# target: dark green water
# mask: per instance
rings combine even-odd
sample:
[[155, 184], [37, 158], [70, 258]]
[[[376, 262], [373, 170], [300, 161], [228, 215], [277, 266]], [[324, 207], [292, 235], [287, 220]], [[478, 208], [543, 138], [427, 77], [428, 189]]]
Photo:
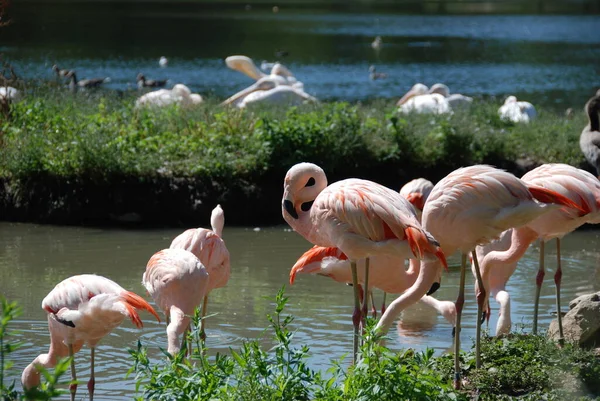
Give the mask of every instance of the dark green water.
[[[14, 3], [11, 11], [14, 23], [0, 32], [0, 49], [23, 76], [52, 79], [50, 68], [56, 62], [60, 67], [76, 69], [79, 78], [109, 76], [112, 80], [108, 88], [124, 90], [135, 85], [135, 75], [142, 70], [148, 77], [171, 80], [170, 85], [181, 82], [204, 95], [228, 96], [251, 83], [250, 79], [225, 67], [223, 59], [232, 54], [246, 54], [258, 62], [278, 60], [289, 66], [298, 79], [304, 82], [306, 91], [321, 99], [343, 99], [354, 101], [375, 98], [398, 98], [417, 81], [430, 86], [436, 82], [445, 82], [453, 92], [477, 96], [503, 96], [513, 94], [535, 103], [561, 108], [582, 106], [600, 84], [600, 17], [596, 15], [401, 15], [389, 13], [339, 12], [306, 9], [292, 10], [281, 5], [278, 14], [263, 6], [245, 11], [242, 6], [230, 6], [226, 9], [188, 4], [130, 4], [112, 3], [86, 4]], [[369, 81], [368, 70], [370, 64], [389, 75], [386, 80]], [[383, 47], [377, 52], [370, 45], [376, 35], [383, 36]], [[160, 55], [170, 58], [169, 68], [161, 69], [158, 65]], [[276, 51], [285, 51], [288, 55], [276, 57]]]
[[[47, 351], [48, 337], [45, 314], [40, 305], [43, 298], [59, 282], [72, 274], [95, 273], [111, 278], [126, 288], [146, 296], [140, 281], [147, 262], [153, 253], [168, 246], [180, 230], [133, 230], [99, 229], [0, 223], [0, 293], [23, 306], [23, 316], [13, 327], [20, 331], [19, 339], [27, 345], [14, 355], [15, 365], [8, 377], [19, 381], [21, 370], [39, 354]], [[229, 347], [238, 348], [243, 338], [258, 338], [267, 324], [265, 314], [273, 311], [273, 304], [263, 297], [273, 297], [281, 286], [288, 283], [290, 269], [295, 261], [310, 245], [296, 233], [282, 226], [258, 230], [225, 227], [224, 237], [232, 257], [232, 273], [227, 286], [210, 294], [209, 312], [217, 314], [207, 320], [208, 345], [213, 355], [216, 351], [228, 353]], [[311, 349], [309, 364], [316, 369], [326, 369], [331, 358], [338, 358], [351, 351], [352, 288], [324, 277], [299, 275], [292, 287], [288, 285], [286, 293], [290, 300], [287, 311], [297, 317], [292, 327], [298, 331], [293, 340], [296, 345], [308, 344]], [[100, 342], [96, 356], [97, 400], [131, 400], [135, 387], [132, 379], [124, 379], [131, 364], [127, 349], [135, 346], [138, 338], [149, 347], [149, 353], [156, 360], [161, 354], [157, 347], [166, 347], [166, 323], [158, 324], [147, 314], [143, 314], [145, 328], [139, 331], [128, 321]], [[565, 312], [569, 301], [579, 295], [600, 290], [600, 244], [598, 231], [584, 231], [567, 235], [562, 242], [563, 272], [562, 298]], [[451, 326], [425, 305], [415, 305], [404, 312], [395, 329], [391, 330], [388, 345], [395, 349], [410, 347], [420, 350], [433, 346], [439, 354], [452, 348]], [[508, 288], [512, 301], [511, 313], [514, 326], [531, 323], [539, 247], [533, 245], [510, 280]], [[554, 305], [554, 286], [552, 281], [555, 254], [554, 243], [546, 247], [547, 274], [542, 293], [540, 312], [540, 328], [545, 329], [553, 317]], [[462, 342], [463, 348], [470, 348], [475, 329], [476, 304], [473, 293], [473, 277], [468, 273]], [[435, 295], [442, 300], [456, 300], [459, 271], [453, 268], [443, 276], [442, 286]], [[89, 377], [89, 350], [85, 347], [76, 357], [78, 378], [86, 382]], [[490, 332], [494, 334], [498, 313], [498, 305], [493, 299]], [[376, 302], [381, 303], [381, 292], [376, 291]], [[81, 398], [87, 393], [82, 385]]]

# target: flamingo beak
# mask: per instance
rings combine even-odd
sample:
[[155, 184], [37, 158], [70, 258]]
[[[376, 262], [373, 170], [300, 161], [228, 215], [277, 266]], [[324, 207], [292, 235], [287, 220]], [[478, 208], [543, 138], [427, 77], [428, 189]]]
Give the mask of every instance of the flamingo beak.
[[295, 209], [293, 204], [289, 199], [288, 201], [287, 199], [283, 201], [283, 205], [284, 209], [288, 212], [289, 215], [295, 219], [297, 219], [299, 218], [298, 214]]
[[426, 295], [429, 295], [427, 296], [434, 294], [440, 287], [440, 283], [438, 282], [434, 282], [431, 287], [429, 291], [428, 291]]

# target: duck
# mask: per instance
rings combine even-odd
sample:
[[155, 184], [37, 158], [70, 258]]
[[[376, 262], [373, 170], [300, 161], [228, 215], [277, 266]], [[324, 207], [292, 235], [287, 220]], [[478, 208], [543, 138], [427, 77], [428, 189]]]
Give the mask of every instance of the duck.
[[138, 73], [136, 79], [138, 87], [138, 88], [151, 87], [162, 87], [166, 86], [167, 80], [160, 80], [146, 79], [144, 75], [142, 73]]
[[52, 67], [52, 71], [56, 74], [58, 78], [66, 78], [69, 72], [71, 72], [71, 70], [67, 69], [60, 69], [55, 63]]
[[382, 36], [376, 36], [376, 37], [371, 44], [371, 47], [376, 50], [379, 50], [383, 45], [383, 41], [381, 37]]
[[78, 87], [83, 88], [96, 88], [100, 87], [103, 83], [110, 82], [110, 78], [106, 77], [107, 78], [93, 78], [89, 79], [77, 80], [76, 72], [72, 70], [67, 73], [66, 77], [70, 79], [69, 85], [71, 89], [76, 90]]
[[600, 107], [600, 88], [593, 97], [589, 99], [585, 106], [584, 110], [588, 116], [588, 123], [582, 131], [580, 138], [580, 147], [586, 159], [596, 170], [596, 175], [600, 178], [600, 123], [599, 119]]
[[387, 74], [385, 73], [378, 72], [376, 71], [376, 67], [373, 65], [372, 64], [369, 68], [369, 78], [372, 80], [382, 79], [387, 78]]
[[537, 113], [535, 107], [531, 103], [524, 101], [517, 101], [516, 97], [511, 95], [507, 97], [503, 105], [499, 108], [498, 112], [502, 120], [517, 123], [528, 123], [537, 117]]

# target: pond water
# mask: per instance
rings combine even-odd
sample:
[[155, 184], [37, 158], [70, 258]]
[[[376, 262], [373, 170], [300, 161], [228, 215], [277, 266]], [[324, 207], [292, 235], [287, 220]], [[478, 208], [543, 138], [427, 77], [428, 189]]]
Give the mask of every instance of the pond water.
[[[15, 365], [8, 378], [20, 381], [20, 372], [36, 355], [47, 351], [48, 337], [45, 314], [40, 305], [43, 298], [61, 280], [74, 274], [95, 273], [109, 277], [128, 289], [146, 295], [140, 281], [146, 264], [152, 253], [168, 246], [181, 229], [135, 230], [83, 228], [0, 223], [0, 293], [23, 306], [23, 315], [12, 327], [20, 332], [17, 338], [26, 345], [14, 354]], [[207, 343], [213, 355], [217, 351], [227, 353], [230, 347], [237, 348], [244, 338], [258, 338], [267, 324], [265, 314], [273, 312], [273, 303], [264, 297], [273, 297], [281, 286], [288, 283], [289, 271], [295, 261], [310, 245], [296, 233], [288, 231], [286, 226], [259, 229], [225, 228], [224, 237], [232, 257], [232, 274], [227, 286], [212, 293], [209, 302], [210, 313], [217, 313], [207, 321]], [[351, 351], [351, 337], [352, 289], [324, 277], [300, 275], [293, 286], [288, 286], [289, 306], [286, 311], [297, 317], [292, 327], [298, 330], [293, 342], [297, 345], [308, 344], [311, 349], [309, 363], [314, 369], [325, 369], [332, 358], [338, 358]], [[100, 342], [96, 356], [97, 400], [131, 400], [135, 382], [124, 377], [132, 363], [126, 349], [135, 347], [138, 337], [149, 347], [149, 353], [155, 361], [161, 356], [158, 347], [166, 347], [165, 323], [159, 324], [144, 312], [145, 327], [138, 331], [129, 320]], [[579, 295], [600, 290], [600, 231], [587, 230], [571, 234], [563, 240], [563, 310], [567, 310], [569, 301]], [[416, 305], [407, 310], [391, 334], [388, 344], [393, 349], [412, 347], [419, 350], [432, 346], [438, 354], [450, 350], [452, 346], [451, 326], [427, 306]], [[531, 321], [538, 247], [532, 246], [508, 285], [512, 300], [512, 319], [515, 324], [529, 325]], [[548, 269], [542, 293], [540, 312], [541, 327], [545, 329], [553, 317], [554, 305], [553, 271], [555, 250], [553, 244], [546, 247]], [[462, 339], [464, 348], [470, 348], [475, 328], [476, 305], [473, 294], [473, 277], [468, 273], [466, 308], [463, 319], [464, 329]], [[444, 274], [441, 287], [435, 295], [440, 299], [455, 300], [459, 273], [456, 267]], [[89, 377], [89, 352], [85, 347], [76, 357], [79, 379], [87, 381]], [[491, 300], [492, 314], [489, 330], [494, 333], [499, 306]], [[381, 302], [381, 292], [376, 292], [377, 303]], [[450, 262], [455, 264], [459, 261], [455, 255]], [[85, 386], [79, 395], [85, 396]]]
[[[102, 76], [112, 77], [106, 88], [123, 90], [135, 87], [136, 74], [143, 71], [148, 78], [170, 79], [170, 85], [181, 82], [203, 95], [227, 97], [253, 82], [240, 73], [228, 69], [222, 60], [229, 55], [242, 54], [250, 56], [259, 64], [264, 60], [271, 62], [278, 60], [288, 66], [305, 85], [306, 91], [322, 100], [339, 99], [353, 101], [377, 98], [400, 98], [416, 81], [430, 85], [444, 81], [454, 92], [477, 96], [504, 96], [511, 93], [530, 101], [563, 110], [567, 107], [581, 108], [600, 84], [600, 37], [597, 33], [600, 17], [593, 15], [566, 16], [554, 15], [471, 15], [399, 15], [391, 13], [359, 13], [285, 9], [283, 5], [277, 14], [263, 8], [253, 8], [246, 12], [242, 6], [225, 10], [190, 4], [125, 4], [115, 3], [79, 4], [49, 3], [15, 4], [11, 12], [14, 24], [0, 31], [0, 52], [17, 67], [17, 72], [25, 76], [52, 79], [51, 67], [55, 62], [62, 68], [76, 69], [79, 79]], [[368, 71], [371, 64], [389, 75], [387, 79], [370, 81]], [[377, 52], [370, 45], [377, 35], [383, 36], [383, 47]], [[160, 69], [157, 62], [161, 55], [170, 59], [168, 68]]]

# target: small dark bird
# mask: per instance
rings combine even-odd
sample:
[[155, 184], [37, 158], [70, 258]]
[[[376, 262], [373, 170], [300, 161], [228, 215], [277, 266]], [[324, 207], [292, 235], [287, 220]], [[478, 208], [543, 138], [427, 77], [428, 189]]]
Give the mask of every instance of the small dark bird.
[[382, 79], [387, 78], [387, 74], [386, 73], [376, 72], [376, 69], [374, 65], [371, 65], [369, 68], [369, 72], [370, 72], [369, 76], [371, 80]]
[[138, 73], [137, 76], [136, 80], [137, 82], [138, 88], [151, 87], [163, 87], [167, 84], [167, 80], [158, 80], [146, 79], [144, 75], [142, 73]]
[[589, 124], [583, 129], [580, 138], [580, 147], [585, 157], [590, 164], [596, 168], [597, 176], [600, 177], [600, 106], [600, 90], [598, 90], [595, 96], [589, 99], [585, 106], [585, 111], [588, 115]]
[[289, 55], [289, 51], [279, 49], [275, 51], [275, 55], [278, 59], [279, 58], [285, 57]]
[[106, 82], [110, 82], [110, 78], [95, 78], [79, 80], [78, 82], [75, 71], [72, 70], [67, 73], [66, 78], [70, 78], [69, 87], [75, 91], [78, 87], [85, 88], [96, 88]]
[[64, 69], [60, 69], [55, 63], [52, 67], [52, 69], [59, 78], [63, 78], [67, 77], [67, 74], [72, 70]]

